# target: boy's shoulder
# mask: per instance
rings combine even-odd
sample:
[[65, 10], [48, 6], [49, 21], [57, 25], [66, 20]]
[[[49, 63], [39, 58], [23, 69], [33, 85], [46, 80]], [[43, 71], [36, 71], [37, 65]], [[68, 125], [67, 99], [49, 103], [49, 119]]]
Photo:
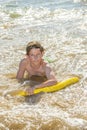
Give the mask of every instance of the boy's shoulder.
[[43, 66], [46, 68], [50, 68], [50, 66], [48, 62], [47, 61], [43, 61]]
[[20, 63], [23, 64], [27, 64], [29, 62], [28, 58], [23, 58]]

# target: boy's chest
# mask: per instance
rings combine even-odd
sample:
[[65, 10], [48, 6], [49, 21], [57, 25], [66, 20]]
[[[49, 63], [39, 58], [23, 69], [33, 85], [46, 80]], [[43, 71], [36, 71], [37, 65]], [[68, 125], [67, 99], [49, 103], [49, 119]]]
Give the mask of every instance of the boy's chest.
[[33, 75], [44, 76], [45, 75], [45, 71], [44, 67], [41, 66], [37, 69], [35, 69], [29, 66], [28, 65], [26, 69], [29, 74], [29, 75]]

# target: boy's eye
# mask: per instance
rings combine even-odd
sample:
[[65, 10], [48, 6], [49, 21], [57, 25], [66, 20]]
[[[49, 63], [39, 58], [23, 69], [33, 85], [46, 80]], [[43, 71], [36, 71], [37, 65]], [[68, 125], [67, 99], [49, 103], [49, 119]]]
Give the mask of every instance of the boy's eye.
[[37, 55], [30, 54], [30, 57], [37, 57], [37, 58], [41, 57], [41, 54], [37, 54]]
[[30, 56], [35, 56], [32, 54], [30, 54]]

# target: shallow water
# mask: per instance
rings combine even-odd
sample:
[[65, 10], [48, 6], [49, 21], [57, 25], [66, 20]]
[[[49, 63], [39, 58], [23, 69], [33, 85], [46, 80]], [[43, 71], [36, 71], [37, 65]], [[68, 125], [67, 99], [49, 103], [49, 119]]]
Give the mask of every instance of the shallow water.
[[[0, 130], [87, 130], [87, 5], [87, 0], [81, 1], [77, 0], [71, 1], [66, 0], [58, 1], [45, 1], [43, 2], [40, 0], [35, 5], [35, 1], [30, 1], [32, 2], [20, 0], [18, 1], [9, 1], [7, 4], [6, 1], [0, 1], [1, 4], [0, 9], [0, 102]], [[34, 40], [41, 41], [46, 50], [44, 57], [48, 57], [52, 61], [50, 64], [54, 71], [58, 80], [61, 81], [70, 77], [76, 76], [80, 77], [80, 81], [77, 83], [60, 91], [53, 93], [44, 93], [26, 98], [17, 96], [12, 96], [9, 92], [28, 87], [28, 81], [26, 81], [24, 86], [17, 82], [16, 77], [15, 79], [20, 60], [24, 57], [25, 53], [25, 49], [28, 42]]]

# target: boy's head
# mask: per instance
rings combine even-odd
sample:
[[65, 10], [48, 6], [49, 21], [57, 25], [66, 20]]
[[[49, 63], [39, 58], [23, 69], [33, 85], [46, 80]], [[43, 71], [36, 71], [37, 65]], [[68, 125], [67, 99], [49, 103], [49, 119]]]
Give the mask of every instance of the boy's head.
[[26, 54], [29, 55], [30, 50], [34, 48], [36, 49], [40, 49], [41, 53], [45, 50], [44, 49], [39, 42], [35, 41], [31, 41], [33, 42], [29, 42], [27, 45], [26, 50]]

